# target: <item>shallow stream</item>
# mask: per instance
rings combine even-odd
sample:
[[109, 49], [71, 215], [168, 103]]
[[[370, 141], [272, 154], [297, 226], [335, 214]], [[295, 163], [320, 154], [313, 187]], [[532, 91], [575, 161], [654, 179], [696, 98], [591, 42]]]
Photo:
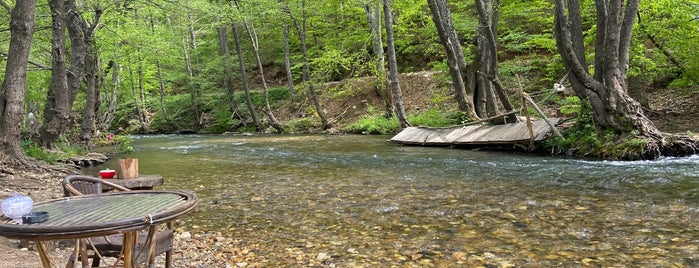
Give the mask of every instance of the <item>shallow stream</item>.
[[[200, 200], [200, 210], [179, 222], [192, 232], [208, 232], [237, 239], [240, 247], [250, 248], [261, 263], [268, 267], [308, 266], [312, 264], [339, 267], [527, 267], [699, 267], [699, 156], [634, 162], [594, 161], [456, 149], [402, 146], [387, 142], [389, 136], [324, 135], [273, 136], [159, 135], [134, 137], [135, 153], [116, 157], [138, 158], [140, 174], [163, 174], [166, 182], [160, 189], [181, 189], [195, 192]], [[100, 166], [84, 172], [96, 174]], [[106, 164], [114, 169], [116, 158]]]

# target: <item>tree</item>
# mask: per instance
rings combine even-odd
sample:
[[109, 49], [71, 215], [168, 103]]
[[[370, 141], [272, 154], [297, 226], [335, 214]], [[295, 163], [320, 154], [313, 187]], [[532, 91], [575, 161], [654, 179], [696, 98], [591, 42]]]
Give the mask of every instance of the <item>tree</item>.
[[[50, 0], [49, 5], [51, 9], [52, 25], [52, 69], [51, 84], [48, 92], [46, 104], [44, 108], [44, 124], [40, 131], [40, 137], [42, 148], [50, 150], [56, 149], [56, 140], [66, 130], [72, 106], [83, 79], [86, 53], [85, 40], [83, 36], [82, 19], [74, 1]], [[66, 43], [65, 32], [67, 28], [70, 39], [70, 66], [68, 67], [66, 61]]]
[[89, 146], [91, 140], [96, 129], [96, 117], [100, 107], [99, 91], [102, 79], [99, 70], [99, 61], [96, 41], [94, 38], [101, 15], [103, 11], [99, 5], [93, 6], [94, 15], [92, 20], [89, 24], [84, 20], [80, 20], [75, 23], [82, 23], [81, 29], [83, 29], [83, 36], [86, 50], [85, 65], [85, 72], [86, 96], [85, 105], [83, 109], [80, 135], [80, 139], [85, 146]]
[[[226, 91], [226, 95], [231, 115], [231, 117], [238, 117], [242, 122], [243, 118], [238, 114], [238, 104], [234, 98], [235, 89], [231, 54], [230, 53], [229, 41], [228, 37], [227, 28], [224, 24], [220, 14], [217, 19], [222, 25], [216, 26], [219, 48], [219, 53], [222, 59], [224, 70], [224, 84]], [[224, 6], [219, 2], [219, 8], [222, 10]]]
[[296, 18], [283, 0], [281, 1], [282, 9], [291, 19], [298, 35], [300, 40], [303, 63], [302, 72], [302, 81], [308, 85], [310, 96], [314, 105], [316, 112], [320, 119], [323, 130], [329, 129], [331, 125], [327, 119], [324, 110], [323, 110], [314, 86], [311, 80], [311, 75], [307, 43], [307, 33], [306, 26], [307, 18], [305, 0], [301, 0], [301, 22]]
[[[498, 59], [496, 36], [497, 36], [499, 21], [499, 0], [476, 0], [475, 2], [479, 16], [477, 60], [479, 69], [477, 77], [478, 98], [476, 102], [476, 112], [482, 117], [489, 117], [499, 115], [499, 111], [497, 107], [498, 100], [507, 112], [515, 110], [510, 102], [499, 79], [497, 57]], [[516, 114], [511, 114], [505, 118], [505, 122], [516, 122]]]
[[283, 128], [276, 118], [271, 108], [269, 100], [269, 96], [268, 92], [269, 90], [264, 73], [264, 67], [261, 60], [260, 55], [260, 47], [258, 35], [254, 25], [252, 21], [248, 21], [245, 17], [246, 16], [241, 10], [240, 4], [238, 0], [236, 0], [235, 3], [238, 11], [242, 17], [242, 21], [251, 42], [252, 47], [255, 57], [259, 74], [261, 80], [263, 92], [263, 96], [264, 102], [263, 111], [267, 116], [270, 124], [276, 131], [280, 133], [284, 132]]
[[[499, 79], [498, 71], [496, 35], [499, 21], [499, 0], [474, 0], [478, 12], [479, 18], [477, 34], [477, 53], [475, 61], [470, 64], [466, 62], [459, 38], [456, 32], [446, 0], [427, 0], [437, 32], [446, 51], [447, 61], [455, 92], [455, 97], [459, 106], [459, 110], [465, 112], [469, 118], [476, 119], [499, 115], [498, 103], [502, 104], [503, 108], [508, 112], [514, 110]], [[509, 113], [504, 122], [515, 122], [516, 118], [514, 114]]]
[[[0, 161], [3, 163], [9, 163], [24, 164], [27, 160], [25, 155], [21, 147], [20, 128], [24, 112], [24, 102], [28, 60], [34, 28], [34, 22], [36, 6], [36, 0], [26, 0], [22, 1], [18, 1], [11, 13], [10, 31], [11, 31], [9, 51], [5, 70], [5, 74], [0, 93]], [[4, 2], [0, 0], [5, 7], [8, 7]]]
[[200, 75], [200, 71], [197, 64], [193, 64], [193, 60], [198, 63], [199, 57], [193, 58], [192, 53], [197, 50], [198, 43], [197, 42], [197, 33], [194, 28], [194, 24], [195, 22], [191, 11], [187, 13], [187, 32], [183, 36], [183, 42], [184, 56], [187, 73], [190, 81], [189, 89], [191, 98], [192, 109], [196, 119], [196, 126], [200, 128], [202, 121], [202, 108], [200, 104], [201, 98], [202, 97], [201, 86], [197, 79]]
[[254, 106], [251, 95], [250, 90], [251, 92], [247, 79], [245, 63], [242, 50], [241, 45], [240, 35], [236, 23], [232, 23], [231, 27], [234, 37], [234, 41], [238, 58], [242, 86], [245, 94], [246, 103], [252, 119], [255, 126], [258, 131], [262, 131], [262, 125], [260, 121]]
[[387, 53], [388, 55], [389, 69], [390, 85], [393, 102], [393, 109], [401, 128], [406, 128], [411, 126], [407, 119], [403, 104], [402, 95], [398, 79], [398, 75], [393, 30], [393, 17], [391, 11], [391, 0], [383, 0], [384, 16], [386, 32]]
[[642, 151], [624, 158], [635, 158], [652, 159], [664, 155], [684, 155], [696, 153], [699, 148], [699, 143], [684, 135], [673, 136], [662, 132], [645, 116], [640, 104], [627, 94], [627, 74], [629, 62], [629, 50], [632, 32], [638, 8], [638, 0], [595, 0], [597, 16], [594, 64], [595, 68], [594, 74], [591, 73], [585, 59], [584, 43], [580, 11], [580, 4], [578, 0], [556, 0], [554, 29], [558, 47], [565, 67], [571, 71], [569, 79], [574, 90], [580, 98], [589, 101], [591, 107], [593, 121], [599, 132], [612, 130], [622, 135], [633, 135], [646, 141]]
[[377, 1], [369, 1], [363, 5], [366, 13], [371, 35], [371, 44], [374, 60], [375, 67], [373, 72], [377, 78], [375, 85], [375, 92], [384, 102], [385, 110], [388, 117], [392, 116], [391, 100], [387, 96], [385, 80], [386, 76], [384, 54], [384, 50], [382, 41], [381, 18], [382, 4]]
[[467, 116], [472, 119], [478, 119], [479, 117], [476, 111], [473, 99], [475, 86], [474, 79], [475, 77], [473, 68], [466, 63], [461, 47], [459, 39], [453, 25], [450, 12], [447, 5], [446, 0], [427, 0], [437, 32], [444, 47], [447, 55], [447, 61], [454, 88], [455, 98], [459, 106], [459, 110], [466, 113]]

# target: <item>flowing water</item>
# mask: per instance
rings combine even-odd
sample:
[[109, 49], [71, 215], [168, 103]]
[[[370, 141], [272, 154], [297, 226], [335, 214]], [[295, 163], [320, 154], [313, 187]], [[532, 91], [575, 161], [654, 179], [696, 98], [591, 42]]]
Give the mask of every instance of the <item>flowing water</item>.
[[[195, 192], [200, 200], [199, 210], [178, 223], [189, 231], [236, 238], [236, 247], [245, 248], [249, 261], [268, 267], [311, 266], [342, 267], [699, 267], [699, 156], [634, 162], [594, 161], [457, 149], [401, 146], [388, 142], [389, 136], [335, 136], [315, 135], [279, 136], [160, 135], [134, 137], [135, 153], [118, 157], [138, 158], [140, 174], [162, 174], [166, 182], [160, 189], [181, 189]], [[237, 251], [223, 249], [229, 255], [243, 254]], [[116, 157], [106, 164], [114, 169]], [[96, 174], [100, 166], [84, 172]]]

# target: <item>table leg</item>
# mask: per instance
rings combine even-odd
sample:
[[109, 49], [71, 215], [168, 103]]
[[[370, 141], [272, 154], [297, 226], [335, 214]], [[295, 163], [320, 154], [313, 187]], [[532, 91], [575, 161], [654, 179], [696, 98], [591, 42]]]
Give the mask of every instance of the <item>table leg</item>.
[[87, 250], [87, 240], [83, 239], [79, 239], [80, 247], [80, 253], [81, 263], [83, 268], [87, 268], [90, 266], [89, 262], [89, 258]]
[[148, 267], [156, 267], [154, 266], [155, 260], [155, 252], [157, 244], [156, 237], [157, 230], [156, 225], [151, 225], [148, 230], [148, 234], [147, 241], [149, 242], [148, 255]]
[[136, 241], [137, 231], [132, 231], [124, 233], [123, 238], [124, 264], [124, 268], [134, 268], [133, 257], [133, 252], [134, 244]]
[[42, 264], [43, 268], [52, 268], [52, 265], [49, 257], [47, 252], [46, 245], [44, 241], [35, 241], [36, 247], [41, 259]]

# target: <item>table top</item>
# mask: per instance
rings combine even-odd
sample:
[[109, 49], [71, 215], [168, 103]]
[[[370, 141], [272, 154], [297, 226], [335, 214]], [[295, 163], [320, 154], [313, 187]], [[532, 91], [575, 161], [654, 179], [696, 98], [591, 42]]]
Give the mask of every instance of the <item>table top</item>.
[[106, 235], [145, 228], [150, 225], [166, 222], [193, 211], [197, 205], [197, 200], [194, 194], [182, 191], [146, 190], [148, 191], [128, 191], [70, 197], [51, 200], [35, 204], [32, 212], [45, 211], [49, 213], [49, 219], [45, 222], [30, 224], [17, 224], [4, 215], [0, 219], [0, 236], [18, 239], [37, 240], [48, 240], [82, 238]]
[[[163, 185], [163, 176], [159, 175], [141, 175], [137, 178], [129, 179], [106, 179], [108, 181], [130, 189], [151, 189], [155, 186], [159, 186]], [[111, 190], [111, 187], [102, 184], [103, 190]]]

